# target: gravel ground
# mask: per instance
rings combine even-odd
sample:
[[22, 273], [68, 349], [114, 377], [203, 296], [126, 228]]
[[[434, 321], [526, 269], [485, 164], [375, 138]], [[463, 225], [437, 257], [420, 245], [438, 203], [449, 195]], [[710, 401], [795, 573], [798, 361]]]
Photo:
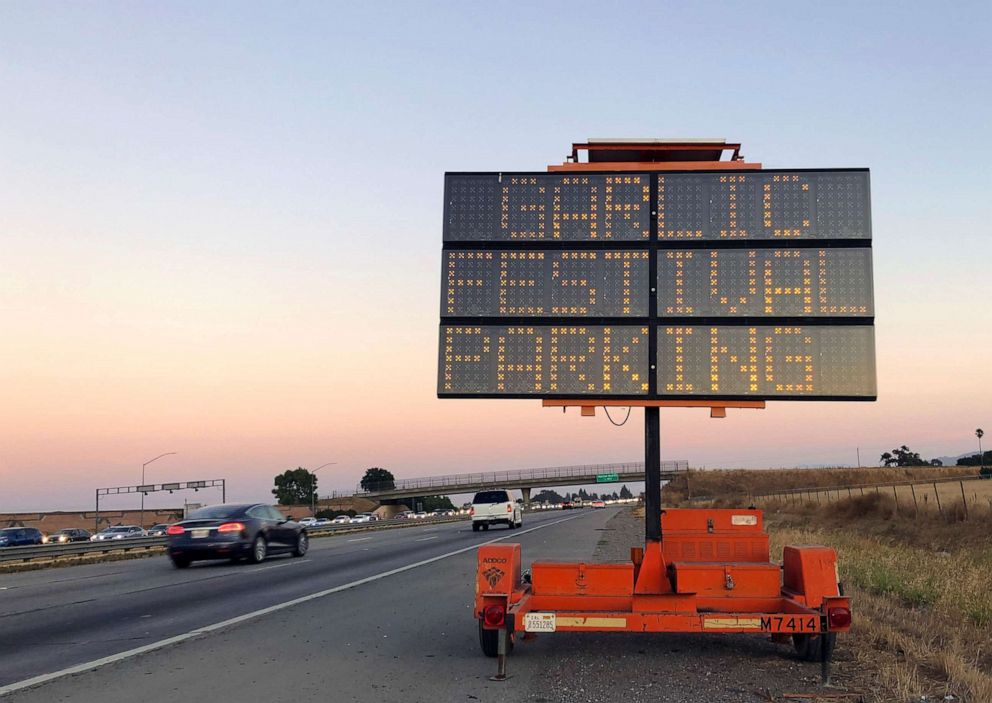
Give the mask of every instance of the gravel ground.
[[[565, 703], [621, 701], [632, 703], [684, 702], [727, 703], [765, 701], [783, 701], [782, 693], [837, 692], [844, 689], [824, 689], [819, 686], [819, 664], [802, 662], [794, 657], [791, 647], [772, 643], [766, 636], [750, 635], [631, 634], [613, 633], [560, 633], [551, 636], [555, 656], [548, 656], [544, 675], [538, 678], [532, 701], [547, 703]], [[597, 562], [628, 561], [630, 547], [643, 543], [643, 521], [625, 510], [616, 515], [606, 526], [596, 552]], [[851, 661], [841, 639], [835, 656], [834, 683], [843, 683], [845, 665]]]

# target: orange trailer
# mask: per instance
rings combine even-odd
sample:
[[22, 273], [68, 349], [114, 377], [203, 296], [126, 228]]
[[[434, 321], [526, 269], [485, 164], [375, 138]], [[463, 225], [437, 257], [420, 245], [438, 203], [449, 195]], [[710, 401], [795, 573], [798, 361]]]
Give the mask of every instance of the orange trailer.
[[[546, 407], [580, 407], [582, 417], [594, 415], [596, 406], [642, 406], [645, 413], [645, 546], [631, 549], [630, 563], [612, 564], [535, 562], [524, 572], [520, 544], [492, 544], [479, 549], [474, 608], [483, 654], [500, 659], [496, 681], [505, 678], [507, 657], [520, 633], [589, 632], [763, 633], [780, 642], [792, 641], [802, 659], [821, 662], [826, 684], [836, 633], [850, 629], [851, 606], [838, 581], [835, 551], [821, 546], [787, 546], [780, 564], [772, 563], [761, 511], [752, 509], [662, 509], [660, 477], [660, 407], [709, 407], [713, 418], [725, 417], [727, 408], [764, 408], [764, 400], [628, 400], [546, 398], [543, 402]], [[574, 144], [571, 158], [564, 164], [549, 167], [549, 171], [630, 171], [759, 170], [762, 164], [743, 161], [737, 144], [718, 142], [623, 142]], [[589, 150], [591, 163], [578, 163], [579, 150]], [[732, 150], [731, 161], [719, 161], [722, 151]]]

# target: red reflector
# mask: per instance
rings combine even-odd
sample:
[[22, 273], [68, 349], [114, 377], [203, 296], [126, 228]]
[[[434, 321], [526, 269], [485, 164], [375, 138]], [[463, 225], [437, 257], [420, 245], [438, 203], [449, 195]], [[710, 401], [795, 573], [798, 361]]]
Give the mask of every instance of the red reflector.
[[486, 625], [492, 627], [497, 627], [503, 625], [505, 620], [505, 607], [501, 605], [488, 605], [483, 610], [483, 618]]
[[828, 623], [830, 629], [839, 629], [849, 627], [852, 621], [851, 612], [848, 608], [843, 607], [828, 608]]
[[218, 533], [239, 532], [244, 531], [245, 527], [243, 523], [237, 522], [233, 522], [229, 523], [225, 523], [220, 525], [217, 529]]
[[169, 535], [180, 535], [184, 533], [184, 528], [180, 525], [170, 525], [165, 532]]

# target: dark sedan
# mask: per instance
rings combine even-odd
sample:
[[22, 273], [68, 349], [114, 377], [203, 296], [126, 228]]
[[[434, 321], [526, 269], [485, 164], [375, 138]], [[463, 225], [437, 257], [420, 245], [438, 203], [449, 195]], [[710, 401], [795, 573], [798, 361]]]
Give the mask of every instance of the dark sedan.
[[185, 520], [170, 526], [167, 530], [169, 556], [176, 568], [187, 568], [192, 561], [226, 558], [236, 562], [246, 558], [253, 563], [261, 563], [269, 553], [289, 552], [296, 556], [303, 556], [309, 548], [309, 538], [305, 528], [297, 523], [289, 520], [273, 507], [265, 504], [224, 504], [205, 507], [191, 513]]

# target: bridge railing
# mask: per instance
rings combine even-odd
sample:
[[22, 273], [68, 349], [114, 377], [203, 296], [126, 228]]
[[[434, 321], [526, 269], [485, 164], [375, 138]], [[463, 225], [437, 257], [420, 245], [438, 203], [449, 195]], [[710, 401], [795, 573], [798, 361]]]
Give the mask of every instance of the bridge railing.
[[[642, 473], [644, 469], [643, 462], [553, 467], [450, 475], [403, 479], [381, 482], [364, 487], [360, 485], [356, 487], [356, 494], [441, 488], [449, 490], [456, 489], [460, 486], [498, 485], [523, 481], [570, 478], [582, 479], [582, 482], [594, 482], [597, 475]], [[687, 460], [662, 461], [661, 471], [666, 472], [687, 471], [688, 465]]]

